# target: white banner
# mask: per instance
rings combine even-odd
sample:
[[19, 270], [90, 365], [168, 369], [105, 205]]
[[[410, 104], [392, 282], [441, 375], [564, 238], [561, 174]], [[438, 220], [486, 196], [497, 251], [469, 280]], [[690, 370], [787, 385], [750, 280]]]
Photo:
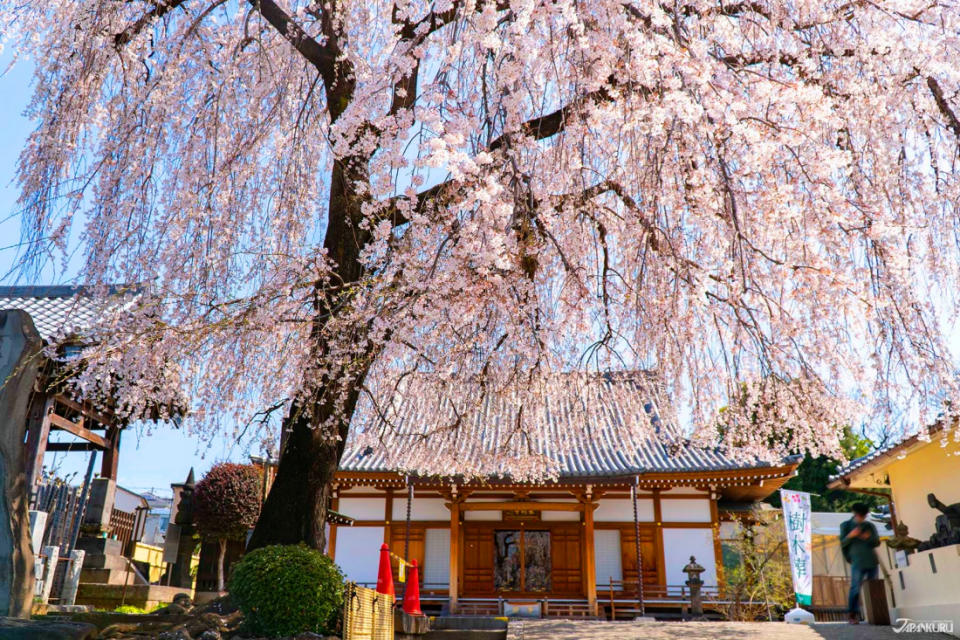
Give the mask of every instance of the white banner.
[[780, 490], [783, 509], [794, 588], [798, 605], [812, 605], [812, 579], [811, 520], [810, 493], [785, 490]]

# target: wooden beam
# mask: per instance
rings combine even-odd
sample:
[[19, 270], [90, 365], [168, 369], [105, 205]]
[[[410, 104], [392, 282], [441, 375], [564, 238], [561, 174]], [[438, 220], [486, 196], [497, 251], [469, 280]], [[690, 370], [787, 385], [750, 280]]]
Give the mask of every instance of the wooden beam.
[[50, 413], [49, 418], [52, 427], [58, 429], [66, 431], [82, 439], [99, 447], [104, 450], [111, 448], [111, 443], [103, 437], [84, 427], [82, 422], [75, 423], [55, 413]]
[[25, 467], [28, 490], [31, 494], [38, 482], [44, 456], [48, 443], [50, 427], [50, 416], [54, 408], [52, 397], [43, 400], [41, 395], [35, 392], [31, 404], [31, 409], [29, 415], [29, 428], [27, 440]]
[[448, 505], [450, 510], [450, 548], [449, 571], [449, 608], [450, 614], [457, 614], [457, 607], [459, 581], [460, 532], [460, 503], [456, 500]]
[[45, 449], [49, 452], [80, 452], [99, 451], [103, 449], [99, 446], [89, 442], [48, 442]]
[[584, 511], [584, 505], [580, 503], [568, 502], [545, 502], [523, 501], [512, 501], [500, 502], [492, 501], [490, 502], [463, 502], [458, 506], [461, 511], [579, 511]]
[[586, 577], [586, 592], [591, 614], [594, 616], [598, 615], [597, 596], [595, 551], [594, 540], [594, 521], [593, 516], [596, 505], [592, 503], [587, 503], [586, 507], [583, 511], [584, 527], [584, 573]]
[[100, 412], [96, 411], [61, 394], [57, 394], [52, 398], [57, 402], [101, 424], [106, 428], [114, 424], [116, 420], [113, 416], [108, 416]]

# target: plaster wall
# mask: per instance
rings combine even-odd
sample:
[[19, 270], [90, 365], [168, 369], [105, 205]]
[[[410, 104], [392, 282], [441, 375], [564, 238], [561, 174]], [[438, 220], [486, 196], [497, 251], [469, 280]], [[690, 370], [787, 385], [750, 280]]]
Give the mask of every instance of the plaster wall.
[[334, 560], [340, 567], [348, 580], [369, 585], [376, 584], [379, 565], [379, 552], [384, 536], [384, 527], [352, 526], [339, 529], [337, 535]]
[[366, 521], [383, 521], [386, 507], [386, 502], [384, 498], [354, 498], [342, 497], [339, 499], [337, 511], [357, 520]]
[[696, 562], [707, 570], [700, 576], [705, 585], [717, 586], [717, 561], [715, 554], [712, 528], [675, 528], [663, 527], [664, 559], [667, 585], [683, 585], [688, 576], [681, 570], [688, 564], [691, 555], [696, 557]]
[[[450, 511], [445, 505], [445, 500], [441, 498], [432, 498], [414, 497], [411, 510], [411, 521], [449, 521], [450, 517]], [[406, 517], [407, 501], [407, 496], [401, 498], [394, 497], [392, 519], [395, 521], [405, 521]]]
[[663, 522], [703, 522], [708, 523], [712, 521], [710, 506], [709, 500], [679, 499], [661, 499], [661, 513]]
[[935, 531], [935, 518], [941, 513], [927, 505], [927, 494], [933, 492], [941, 502], [949, 505], [960, 501], [960, 444], [950, 440], [946, 447], [942, 447], [938, 438], [887, 465], [895, 508], [899, 521], [908, 525], [911, 536], [923, 540], [928, 539]]
[[909, 555], [909, 565], [890, 571], [889, 582], [892, 592], [892, 619], [909, 618], [916, 622], [943, 621], [952, 621], [955, 636], [960, 637], [960, 601], [957, 590], [960, 580], [960, 545], [952, 545]]
[[[634, 522], [633, 509], [630, 499], [599, 499], [599, 505], [594, 512], [594, 522]], [[654, 516], [653, 499], [637, 499], [638, 517], [641, 522], [653, 522]]]

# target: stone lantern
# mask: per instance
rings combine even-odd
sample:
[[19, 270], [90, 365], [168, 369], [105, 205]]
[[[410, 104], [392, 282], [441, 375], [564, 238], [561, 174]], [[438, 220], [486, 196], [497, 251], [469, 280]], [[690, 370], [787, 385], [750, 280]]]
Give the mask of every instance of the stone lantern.
[[697, 563], [695, 557], [691, 555], [690, 562], [682, 569], [688, 576], [686, 583], [690, 590], [691, 614], [692, 619], [703, 619], [703, 606], [701, 589], [704, 581], [699, 577], [706, 569]]

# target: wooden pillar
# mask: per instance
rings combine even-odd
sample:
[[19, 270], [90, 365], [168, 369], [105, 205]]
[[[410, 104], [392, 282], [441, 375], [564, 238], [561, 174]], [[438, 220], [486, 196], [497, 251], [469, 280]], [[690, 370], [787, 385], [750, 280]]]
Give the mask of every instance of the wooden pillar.
[[716, 571], [719, 595], [723, 596], [725, 591], [725, 582], [723, 562], [722, 547], [720, 539], [719, 526], [720, 526], [717, 502], [719, 496], [712, 487], [710, 490], [710, 506], [713, 535], [714, 549], [714, 562]]
[[[331, 523], [330, 526], [330, 532], [327, 544], [327, 555], [333, 560], [335, 560], [335, 556], [336, 544], [338, 525]], [[333, 511], [337, 511], [339, 506], [339, 501], [338, 492], [335, 488], [333, 496], [331, 499], [331, 508]]]
[[586, 592], [591, 614], [595, 616], [598, 615], [596, 569], [594, 535], [594, 510], [597, 504], [589, 500], [584, 503], [583, 517], [584, 521], [584, 572], [586, 579]]
[[108, 478], [113, 480], [117, 479], [118, 464], [121, 428], [114, 426], [109, 426], [106, 433], [110, 448], [105, 449], [101, 467], [101, 477]]
[[638, 501], [638, 492], [637, 490], [638, 480], [631, 487], [631, 499], [633, 506], [636, 563], [637, 573], [637, 599], [641, 617], [645, 616], [645, 609], [643, 589], [643, 572], [641, 542], [637, 499]]
[[450, 548], [449, 571], [449, 610], [450, 614], [455, 614], [457, 609], [459, 574], [460, 536], [460, 504], [458, 499], [454, 497], [450, 505]]
[[[386, 495], [385, 499], [384, 520], [385, 524], [384, 529], [384, 537], [383, 542], [388, 545], [392, 545], [392, 527], [391, 523], [393, 508], [393, 491], [389, 488], [385, 490]], [[391, 547], [391, 551], [394, 551]]]
[[657, 488], [653, 490], [654, 521], [655, 525], [654, 536], [657, 550], [658, 566], [658, 581], [661, 586], [666, 586], [665, 548], [664, 544], [662, 515], [661, 496], [662, 489]]
[[49, 436], [51, 422], [50, 415], [54, 409], [54, 399], [48, 398], [43, 402], [37, 394], [35, 398], [36, 405], [39, 405], [40, 414], [35, 414], [32, 406], [29, 416], [29, 428], [27, 440], [25, 467], [28, 491], [32, 494], [39, 479], [40, 474]]

